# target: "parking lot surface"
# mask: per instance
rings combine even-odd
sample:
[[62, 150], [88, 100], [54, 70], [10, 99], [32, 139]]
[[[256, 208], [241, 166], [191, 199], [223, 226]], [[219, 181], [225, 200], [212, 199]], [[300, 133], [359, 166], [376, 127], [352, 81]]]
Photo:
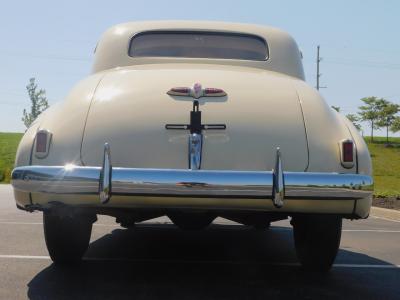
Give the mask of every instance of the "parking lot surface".
[[364, 299], [400, 299], [400, 222], [371, 216], [368, 220], [345, 221], [340, 250], [332, 271], [326, 275], [303, 272], [299, 266], [295, 254], [291, 227], [288, 221], [275, 222], [269, 230], [259, 231], [219, 218], [208, 230], [194, 232], [178, 230], [167, 218], [160, 218], [140, 224], [134, 229], [123, 229], [116, 224], [113, 218], [102, 217], [94, 224], [90, 246], [81, 265], [73, 267], [55, 267], [49, 257], [44, 242], [41, 213], [27, 213], [16, 209], [10, 185], [0, 185], [0, 299], [215, 299], [335, 299], [339, 298]]

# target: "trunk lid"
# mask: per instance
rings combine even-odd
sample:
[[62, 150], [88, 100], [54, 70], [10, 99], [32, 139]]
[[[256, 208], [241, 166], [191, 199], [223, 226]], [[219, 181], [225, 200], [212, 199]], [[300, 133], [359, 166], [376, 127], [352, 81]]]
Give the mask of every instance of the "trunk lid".
[[226, 124], [226, 130], [204, 130], [201, 169], [239, 170], [271, 170], [274, 166], [276, 148], [280, 147], [282, 154], [284, 171], [304, 171], [308, 164], [308, 149], [302, 112], [296, 91], [292, 84], [292, 78], [278, 73], [250, 68], [226, 66], [182, 64], [158, 64], [132, 67], [111, 71], [103, 78], [96, 91], [88, 116], [81, 149], [82, 162], [86, 165], [101, 165], [103, 146], [107, 141], [111, 148], [112, 165], [116, 167], [157, 168], [188, 168], [188, 141], [189, 131], [164, 129], [166, 124], [189, 124], [190, 114], [195, 98], [168, 95], [167, 91], [174, 87], [191, 87], [198, 82], [205, 88], [221, 88], [228, 94], [224, 97], [203, 97], [199, 99], [203, 124]]

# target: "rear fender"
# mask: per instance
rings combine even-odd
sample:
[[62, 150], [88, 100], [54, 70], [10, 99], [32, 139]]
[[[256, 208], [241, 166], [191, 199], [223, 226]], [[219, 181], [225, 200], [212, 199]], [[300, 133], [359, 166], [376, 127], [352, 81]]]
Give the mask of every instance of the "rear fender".
[[325, 101], [318, 91], [310, 87], [304, 81], [296, 80], [294, 82], [302, 108], [307, 135], [308, 146], [309, 150], [309, 165], [306, 171], [313, 172], [328, 172], [351, 173], [357, 173], [356, 163], [352, 169], [344, 168], [341, 164], [339, 143], [343, 140], [352, 139], [357, 143], [353, 138], [358, 136], [358, 133], [351, 134], [345, 123], [338, 113], [333, 110]]

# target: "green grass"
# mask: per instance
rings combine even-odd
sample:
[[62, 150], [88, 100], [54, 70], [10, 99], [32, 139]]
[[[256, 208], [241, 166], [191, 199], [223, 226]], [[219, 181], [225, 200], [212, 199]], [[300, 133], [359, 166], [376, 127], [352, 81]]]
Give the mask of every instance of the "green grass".
[[[380, 137], [382, 136], [375, 137], [374, 135], [373, 143], [376, 144], [387, 144], [386, 137]], [[400, 146], [400, 137], [389, 137], [389, 143], [395, 145]], [[371, 137], [368, 136], [364, 137], [364, 138], [367, 143], [370, 143], [371, 141]]]
[[10, 177], [11, 171], [13, 167], [17, 148], [19, 142], [22, 137], [23, 133], [0, 133], [0, 183], [7, 183], [10, 181]]
[[[374, 137], [374, 143], [371, 143], [369, 137], [365, 137], [372, 157], [375, 186], [375, 196], [382, 197], [400, 197], [400, 138], [390, 138], [391, 147], [386, 146], [386, 137]], [[21, 133], [0, 133], [0, 183], [6, 183], [10, 182], [10, 174], [13, 167], [17, 146], [23, 134]]]
[[390, 138], [389, 140], [391, 147], [386, 146], [386, 137], [374, 137], [374, 143], [370, 143], [370, 138], [366, 137], [365, 139], [368, 145], [372, 159], [374, 178], [374, 194], [378, 197], [396, 197], [400, 196], [400, 138]]

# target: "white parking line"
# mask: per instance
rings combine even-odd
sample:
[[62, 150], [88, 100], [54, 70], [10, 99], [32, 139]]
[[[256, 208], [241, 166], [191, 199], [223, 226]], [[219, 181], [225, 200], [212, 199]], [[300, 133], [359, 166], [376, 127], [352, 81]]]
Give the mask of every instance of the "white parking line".
[[[367, 232], [386, 233], [400, 233], [400, 230], [394, 230], [376, 229], [343, 229], [342, 232]], [[277, 231], [292, 231], [292, 228], [273, 228], [273, 227], [268, 230]], [[267, 229], [266, 231], [268, 231]]]
[[4, 222], [0, 222], [0, 224], [4, 224], [7, 225], [5, 224], [18, 225], [43, 225], [43, 223], [41, 222], [22, 222], [6, 221], [2, 221]]
[[95, 223], [92, 225], [96, 226], [105, 227], [121, 227], [120, 225], [116, 224], [107, 224]]
[[341, 264], [334, 264], [333, 267], [340, 268], [378, 268], [389, 269], [393, 269], [400, 268], [400, 265], [381, 264]]
[[[87, 261], [99, 261], [110, 262], [114, 261], [119, 262], [128, 262], [149, 263], [153, 262], [160, 263], [180, 263], [203, 264], [259, 264], [275, 266], [284, 266], [297, 267], [301, 265], [299, 263], [291, 262], [270, 262], [254, 261], [250, 261], [208, 260], [178, 260], [146, 259], [113, 258], [104, 258], [90, 257], [86, 257], [82, 260]], [[333, 267], [336, 268], [366, 268], [389, 269], [399, 269], [400, 265], [386, 264], [334, 264]], [[49, 256], [16, 255], [15, 255], [0, 255], [0, 259], [23, 259], [30, 260], [50, 260]]]
[[39, 256], [21, 255], [0, 255], [0, 260], [1, 258], [6, 259], [33, 259], [44, 260], [48, 260], [51, 258], [48, 256]]
[[344, 232], [369, 232], [386, 233], [400, 233], [400, 230], [390, 230], [374, 229], [369, 229], [363, 230], [365, 229], [361, 229], [353, 230], [350, 229], [346, 230], [341, 230]]
[[400, 222], [399, 220], [389, 219], [391, 218], [380, 217], [372, 215], [370, 215], [371, 218], [385, 220], [385, 221], [389, 221], [393, 222], [400, 223]]
[[[6, 221], [0, 221], [0, 225], [2, 224], [19, 225], [43, 225], [43, 222], [24, 222]], [[121, 227], [117, 224], [105, 224], [95, 223], [92, 225], [96, 226], [111, 227]]]

